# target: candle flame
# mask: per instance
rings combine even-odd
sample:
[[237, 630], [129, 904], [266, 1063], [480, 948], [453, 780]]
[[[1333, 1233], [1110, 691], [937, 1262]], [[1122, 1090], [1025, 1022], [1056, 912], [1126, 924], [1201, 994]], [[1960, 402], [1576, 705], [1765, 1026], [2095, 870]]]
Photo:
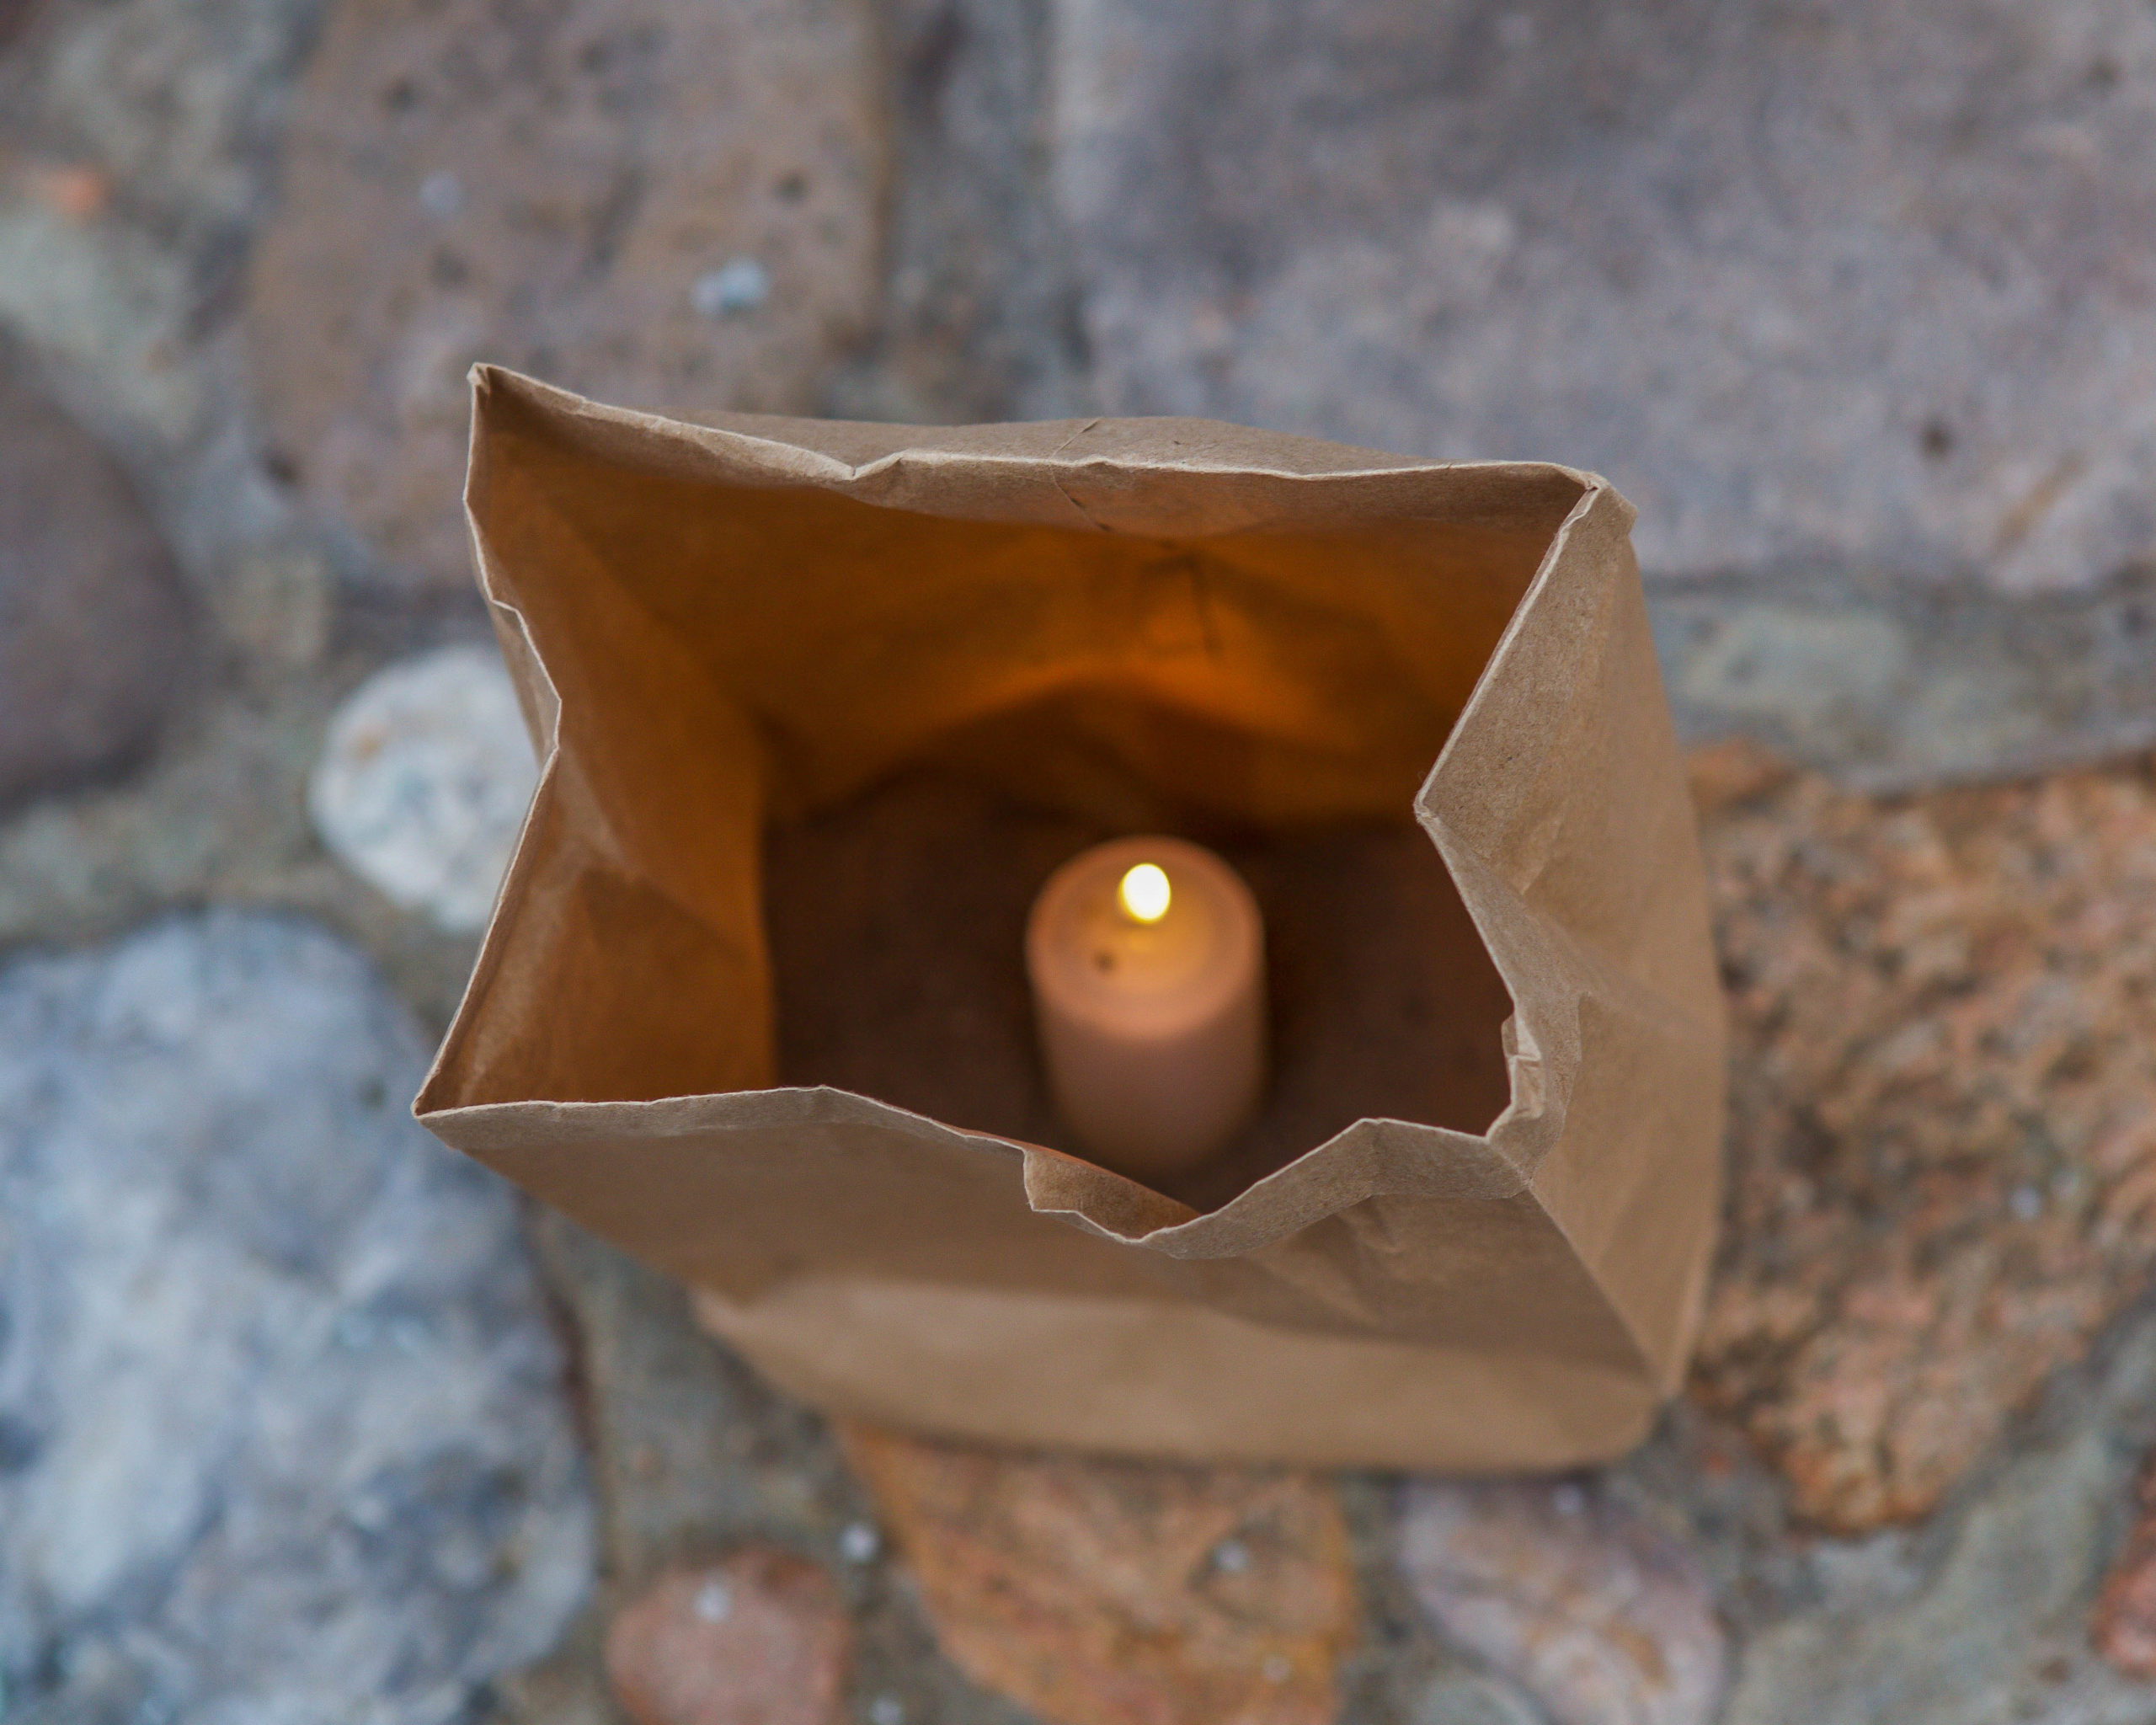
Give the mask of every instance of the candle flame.
[[1164, 870], [1155, 864], [1146, 862], [1133, 866], [1122, 878], [1118, 895], [1122, 909], [1134, 921], [1146, 925], [1159, 921], [1168, 911], [1171, 898], [1171, 883]]

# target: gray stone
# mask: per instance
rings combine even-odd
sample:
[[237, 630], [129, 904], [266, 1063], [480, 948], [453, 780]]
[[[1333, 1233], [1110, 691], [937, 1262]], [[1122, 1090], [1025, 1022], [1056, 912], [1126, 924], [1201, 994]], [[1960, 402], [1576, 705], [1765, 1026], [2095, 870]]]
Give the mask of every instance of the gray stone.
[[17, 372], [7, 351], [0, 349], [0, 804], [32, 793], [67, 787], [126, 761], [149, 745], [177, 692], [188, 663], [189, 621], [184, 598], [164, 546], [119, 470], [98, 446]]
[[313, 28], [322, 0], [161, 0], [157, 3], [35, 6], [22, 38], [0, 61], [0, 115], [6, 116], [8, 152], [0, 159], [0, 318], [59, 373], [72, 403], [121, 452], [163, 515], [189, 573], [211, 579], [221, 549], [276, 507], [243, 430], [232, 422], [237, 389], [227, 343], [238, 269], [261, 210], [288, 84]]
[[[550, 1284], [578, 1326], [595, 1463], [606, 1510], [608, 1604], [624, 1605], [670, 1564], [764, 1542], [809, 1554], [831, 1568], [847, 1595], [858, 1631], [854, 1694], [867, 1712], [885, 1701], [905, 1719], [946, 1725], [1038, 1725], [1031, 1714], [974, 1683], [938, 1653], [915, 1586], [897, 1562], [853, 1562], [846, 1553], [852, 1531], [869, 1523], [871, 1506], [820, 1417], [774, 1392], [693, 1323], [686, 1290], [552, 1214], [542, 1214], [534, 1231]], [[528, 1717], [551, 1725], [565, 1716], [551, 1694], [528, 1705]]]
[[403, 908], [423, 911], [446, 932], [476, 932], [485, 927], [537, 780], [536, 763], [515, 689], [493, 646], [449, 646], [384, 667], [346, 699], [333, 719], [308, 788], [309, 809], [325, 844], [340, 860]]
[[1585, 1482], [1468, 1484], [1430, 1481], [1412, 1484], [1403, 1503], [1399, 1562], [1417, 1601], [1449, 1639], [1495, 1666], [1534, 1696], [1556, 1725], [1599, 1725], [1616, 1718], [1648, 1725], [1708, 1725], [1723, 1690], [1724, 1636], [1699, 1563], [1680, 1542]]
[[824, 409], [839, 417], [931, 423], [1081, 414], [1092, 408], [1067, 240], [1051, 195], [1045, 123], [1055, 53], [1048, 0], [879, 0], [893, 168], [889, 204], [885, 291], [877, 338], [830, 382]]
[[484, 358], [611, 401], [680, 415], [719, 409], [809, 410], [825, 372], [867, 328], [876, 304], [883, 152], [872, 20], [863, 0], [759, 0], [727, 8], [672, 7], [659, 0], [572, 0], [558, 7], [504, 8], [481, 0], [344, 0], [331, 10], [293, 103], [279, 204], [249, 263], [246, 320], [251, 355], [278, 462], [306, 497], [412, 584], [460, 588], [471, 579], [460, 496], [468, 424], [467, 367]]
[[462, 1718], [485, 1681], [547, 1651], [591, 1584], [594, 1514], [562, 1382], [563, 1365], [506, 1188], [427, 1139], [404, 1109], [426, 1059], [416, 1031], [354, 952], [302, 922], [218, 911], [162, 922], [101, 953], [19, 959], [0, 973], [1, 1426], [0, 1655], [13, 1721], [366, 1719], [398, 1725]]
[[1454, 1669], [1434, 1674], [1414, 1693], [1406, 1710], [1406, 1725], [1544, 1725], [1542, 1716], [1516, 1690], [1478, 1674]]
[[2123, 575], [2089, 590], [2009, 600], [1981, 587], [1794, 575], [1768, 585], [1744, 577], [1657, 582], [1648, 601], [1678, 729], [1696, 740], [1743, 732], [1859, 789], [1890, 790], [2043, 771], [2156, 744], [2156, 572]]
[[684, 1290], [552, 1213], [542, 1213], [534, 1229], [543, 1265], [564, 1306], [574, 1316], [584, 1338], [580, 1364], [590, 1398], [593, 1461], [609, 1511], [608, 1573], [632, 1597], [674, 1559], [760, 1541], [809, 1551], [841, 1571], [853, 1569], [839, 1557], [846, 1530], [862, 1519], [860, 1499], [822, 1420], [771, 1393], [743, 1365], [695, 1327]]
[[2070, 0], [2036, 8], [1969, 0], [1922, 0], [1885, 12], [1776, 3], [1403, 3], [1398, 0], [1213, 0], [1166, 9], [1139, 0], [1056, 0], [1055, 166], [1103, 411], [1209, 414], [1422, 455], [1552, 459], [1605, 471], [1639, 506], [1641, 559], [1653, 573], [1877, 567], [1924, 577], [1977, 572], [2010, 591], [2081, 585], [2148, 560], [2156, 540], [2156, 318], [2143, 238], [2156, 214], [2156, 21], [2137, 0]]
[[2087, 1617], [2130, 1505], [2140, 1453], [2156, 1423], [2156, 1322], [2143, 1315], [2117, 1339], [2094, 1386], [2062, 1397], [2079, 1405], [2007, 1464], [1939, 1535], [1942, 1549], [1919, 1585], [1898, 1562], [1882, 1566], [1861, 1550], [1839, 1562], [1831, 1545], [1814, 1555], [1826, 1601], [1754, 1638], [1738, 1669], [1724, 1725], [1861, 1725], [1889, 1718], [1899, 1725], [1999, 1725], [2034, 1718], [2092, 1725], [2142, 1725], [2151, 1715], [2150, 1688], [2109, 1670], [2089, 1648]]

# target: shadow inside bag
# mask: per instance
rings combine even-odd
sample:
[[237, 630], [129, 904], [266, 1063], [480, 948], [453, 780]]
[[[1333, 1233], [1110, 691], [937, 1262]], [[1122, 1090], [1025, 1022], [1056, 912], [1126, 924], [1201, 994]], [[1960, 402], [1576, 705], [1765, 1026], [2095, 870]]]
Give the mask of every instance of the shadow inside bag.
[[[779, 1081], [849, 1089], [964, 1127], [1083, 1155], [1050, 1107], [1031, 1014], [1022, 948], [1027, 909], [1048, 874], [1075, 852], [1123, 830], [1097, 818], [1022, 804], [929, 766], [889, 779], [857, 798], [766, 833], [764, 894], [776, 987]], [[1200, 1210], [1214, 1208], [1362, 1117], [1391, 1118], [1482, 1133], [1508, 1099], [1499, 1030], [1511, 1002], [1428, 835], [1406, 823], [1276, 836], [1203, 827], [1189, 835], [1216, 847], [1249, 884], [1265, 917], [1270, 1019], [1270, 1077], [1260, 1114], [1225, 1151], [1164, 1189]]]

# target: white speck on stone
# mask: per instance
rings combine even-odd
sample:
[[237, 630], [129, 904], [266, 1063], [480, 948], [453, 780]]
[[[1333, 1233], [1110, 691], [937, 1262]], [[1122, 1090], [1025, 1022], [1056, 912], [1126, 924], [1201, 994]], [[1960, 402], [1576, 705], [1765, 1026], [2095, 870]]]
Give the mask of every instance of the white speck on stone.
[[881, 1551], [881, 1539], [878, 1531], [873, 1525], [864, 1521], [856, 1521], [847, 1525], [841, 1532], [838, 1545], [840, 1555], [846, 1562], [858, 1565], [872, 1562]]
[[1260, 1672], [1265, 1681], [1276, 1685], [1284, 1683], [1293, 1673], [1292, 1663], [1283, 1654], [1273, 1653], [1266, 1656], [1261, 1663]]
[[1246, 1545], [1239, 1540], [1230, 1539], [1220, 1541], [1213, 1550], [1212, 1561], [1215, 1567], [1222, 1573], [1229, 1574], [1241, 1574], [1247, 1572], [1251, 1565], [1251, 1555]]
[[868, 1709], [869, 1725], [904, 1725], [906, 1712], [903, 1705], [896, 1696], [887, 1693], [877, 1696], [871, 1701]]
[[697, 1618], [703, 1622], [715, 1624], [723, 1622], [731, 1616], [733, 1606], [732, 1591], [723, 1578], [714, 1578], [704, 1583], [695, 1595], [693, 1609]]
[[698, 276], [691, 286], [690, 296], [692, 307], [700, 315], [715, 318], [745, 313], [760, 307], [769, 298], [772, 283], [767, 268], [757, 259], [743, 256]]
[[2015, 1188], [2009, 1196], [2009, 1208], [2015, 1219], [2024, 1222], [2034, 1221], [2041, 1215], [2044, 1207], [2042, 1195], [2035, 1187], [2025, 1184]]
[[463, 189], [457, 174], [447, 170], [439, 170], [426, 176], [419, 188], [419, 201], [425, 212], [440, 218], [449, 218], [457, 214], [463, 205]]
[[536, 782], [536, 766], [513, 686], [499, 658], [491, 649], [456, 645], [389, 665], [360, 686], [335, 714], [309, 786], [309, 810], [324, 844], [338, 859], [403, 909], [421, 911], [446, 932], [469, 933], [484, 927]]

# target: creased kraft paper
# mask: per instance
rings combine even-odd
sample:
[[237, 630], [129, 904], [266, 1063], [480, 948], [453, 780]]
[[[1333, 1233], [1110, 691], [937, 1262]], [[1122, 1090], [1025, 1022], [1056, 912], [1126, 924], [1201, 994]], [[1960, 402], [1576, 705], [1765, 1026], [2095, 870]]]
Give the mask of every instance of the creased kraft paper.
[[[954, 1436], [1139, 1453], [1450, 1469], [1554, 1467], [1613, 1455], [1635, 1443], [1684, 1370], [1718, 1214], [1722, 1027], [1697, 844], [1629, 541], [1631, 508], [1599, 478], [1549, 465], [1425, 462], [1207, 422], [1160, 419], [930, 429], [719, 415], [694, 425], [603, 407], [492, 367], [478, 368], [467, 501], [480, 579], [545, 767], [467, 996], [415, 1108], [436, 1135], [695, 1290], [699, 1316], [785, 1389], [833, 1411]], [[767, 831], [840, 806], [922, 762], [1025, 806], [1272, 837], [1385, 826], [1420, 837], [1501, 1003], [1458, 1028], [1487, 1042], [1497, 1101], [1486, 1119], [1357, 1119], [1202, 1209], [1056, 1150], [829, 1086], [782, 1084], [762, 858]]]

